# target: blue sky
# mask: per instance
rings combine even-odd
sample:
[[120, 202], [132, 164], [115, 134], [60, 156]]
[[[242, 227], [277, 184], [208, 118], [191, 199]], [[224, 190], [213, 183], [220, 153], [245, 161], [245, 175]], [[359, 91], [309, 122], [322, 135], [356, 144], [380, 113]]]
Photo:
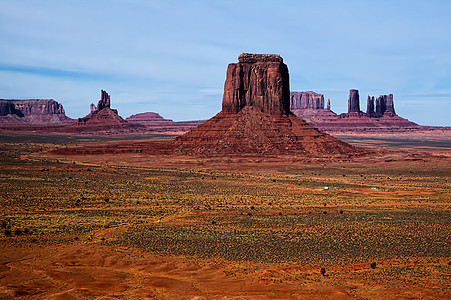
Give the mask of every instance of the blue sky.
[[359, 89], [362, 110], [366, 110], [366, 96], [393, 93], [397, 114], [423, 125], [451, 125], [451, 9], [451, 1], [236, 1], [192, 0], [168, 1], [109, 0], [105, 1], [25, 1], [0, 0], [0, 98], [52, 98], [62, 103], [68, 116], [75, 118], [81, 117], [89, 113], [89, 103], [99, 101], [100, 89], [104, 89], [111, 95], [112, 105], [124, 117], [141, 112], [153, 111], [173, 120], [207, 119], [219, 112], [227, 65], [236, 61], [241, 52], [280, 54], [289, 68], [291, 91], [314, 90], [331, 99], [332, 108], [336, 113], [346, 112], [349, 89]]

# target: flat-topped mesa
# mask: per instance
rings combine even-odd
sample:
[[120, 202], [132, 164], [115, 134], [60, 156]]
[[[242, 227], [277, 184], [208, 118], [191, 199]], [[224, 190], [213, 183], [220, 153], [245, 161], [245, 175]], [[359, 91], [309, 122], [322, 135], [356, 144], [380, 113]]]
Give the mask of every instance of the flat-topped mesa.
[[247, 63], [266, 62], [278, 62], [283, 63], [283, 60], [281, 56], [276, 54], [259, 54], [243, 53], [239, 55], [238, 60], [241, 63]]
[[4, 99], [0, 99], [0, 123], [9, 123], [16, 124], [20, 123], [29, 124], [59, 124], [68, 123], [73, 120], [66, 116], [63, 105], [52, 99], [28, 99], [24, 100]]
[[348, 104], [348, 113], [360, 113], [359, 93], [359, 91], [355, 89], [351, 89], [349, 93]]
[[304, 92], [291, 92], [290, 95], [290, 107], [293, 112], [293, 110], [302, 109], [312, 109], [310, 110], [324, 109], [324, 96], [321, 94], [316, 93], [312, 91], [308, 91]]
[[226, 80], [224, 86], [224, 92], [222, 104], [222, 111], [227, 114], [236, 114], [245, 107], [250, 106], [268, 114], [279, 115], [290, 115], [290, 99], [289, 78], [288, 69], [279, 55], [261, 54], [253, 54], [243, 53], [238, 58], [239, 62], [229, 64], [227, 71]]

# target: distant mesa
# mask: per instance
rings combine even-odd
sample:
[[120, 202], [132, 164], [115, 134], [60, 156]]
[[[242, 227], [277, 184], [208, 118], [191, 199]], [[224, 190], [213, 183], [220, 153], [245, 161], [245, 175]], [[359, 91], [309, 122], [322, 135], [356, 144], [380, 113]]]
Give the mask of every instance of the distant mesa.
[[161, 116], [157, 113], [153, 112], [148, 112], [144, 113], [141, 113], [133, 115], [125, 119], [128, 122], [133, 124], [150, 125], [170, 125], [175, 124], [173, 120], [166, 119]]
[[242, 53], [238, 58], [238, 63], [229, 64], [225, 81], [222, 105], [222, 111], [193, 130], [176, 139], [175, 144], [178, 151], [182, 153], [206, 155], [236, 154], [241, 153], [276, 154], [286, 154], [290, 153], [303, 156], [360, 155], [363, 151], [317, 130], [290, 112], [289, 76], [287, 67], [279, 55]]
[[335, 118], [336, 114], [331, 111], [330, 103], [330, 99], [328, 99], [327, 106], [324, 110], [324, 95], [316, 93], [312, 91], [307, 91], [305, 92], [290, 92], [290, 107], [292, 112], [296, 115], [302, 118], [311, 117], [315, 117], [324, 119], [331, 118]]
[[63, 105], [52, 99], [32, 99], [22, 100], [0, 99], [0, 123], [5, 124], [9, 123], [14, 124], [67, 124], [73, 121], [72, 119], [66, 116]]
[[429, 127], [421, 126], [399, 116], [395, 112], [394, 105], [393, 94], [381, 95], [377, 98], [373, 96], [368, 95], [367, 100], [367, 109], [365, 113], [360, 110], [360, 102], [359, 91], [355, 89], [351, 89], [349, 93], [348, 102], [348, 112], [338, 115], [331, 110], [330, 100], [328, 100], [327, 107], [324, 107], [323, 95], [315, 93], [311, 91], [305, 92], [291, 92], [291, 111], [296, 115], [306, 120], [310, 125], [314, 126], [323, 131], [330, 132], [379, 132], [383, 133], [396, 132], [413, 131], [423, 129], [432, 129]]

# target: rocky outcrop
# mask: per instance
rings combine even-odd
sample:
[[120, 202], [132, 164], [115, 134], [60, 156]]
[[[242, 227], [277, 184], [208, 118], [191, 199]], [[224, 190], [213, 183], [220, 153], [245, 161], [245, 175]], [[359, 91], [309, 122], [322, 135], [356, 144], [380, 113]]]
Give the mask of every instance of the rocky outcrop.
[[63, 124], [71, 122], [73, 120], [66, 116], [63, 105], [52, 99], [34, 99], [20, 100], [0, 99], [0, 123], [29, 124]]
[[101, 90], [101, 97], [96, 108], [92, 103], [90, 106], [91, 111], [87, 116], [78, 119], [75, 123], [68, 126], [63, 130], [66, 132], [86, 133], [95, 134], [99, 134], [126, 133], [138, 131], [144, 129], [137, 124], [130, 124], [118, 115], [118, 110], [110, 108], [110, 96], [103, 90]]
[[222, 111], [193, 130], [176, 139], [175, 146], [180, 153], [189, 154], [197, 154], [210, 156], [228, 154], [251, 153], [260, 154], [286, 154], [290, 153], [303, 156], [328, 157], [335, 155], [348, 157], [362, 154], [363, 151], [323, 133], [312, 127], [289, 111], [290, 100], [288, 70], [281, 57], [276, 55], [241, 54], [238, 63], [229, 65], [225, 82]]
[[246, 106], [251, 106], [265, 113], [281, 115], [286, 115], [290, 113], [289, 92], [289, 84], [288, 69], [279, 55], [260, 55], [243, 53], [238, 58], [239, 62], [235, 63], [229, 64], [224, 88], [222, 107], [223, 112], [231, 114], [237, 113]]
[[110, 108], [110, 96], [106, 91], [102, 90], [101, 91], [101, 98], [98, 102], [97, 109], [99, 111], [105, 108]]
[[171, 125], [175, 123], [173, 120], [166, 119], [161, 116], [157, 113], [153, 112], [148, 112], [144, 113], [141, 113], [133, 115], [125, 119], [128, 122], [133, 124], [152, 125]]
[[92, 104], [90, 105], [91, 113], [86, 116], [82, 118], [79, 118], [76, 124], [78, 126], [105, 126], [116, 125], [126, 123], [124, 119], [119, 116], [117, 110], [110, 108], [110, 95], [105, 91], [101, 89], [101, 98], [98, 102], [97, 108]]
[[355, 89], [351, 89], [349, 93], [348, 102], [348, 113], [360, 113], [359, 91]]
[[290, 107], [291, 111], [295, 110], [310, 109], [324, 109], [324, 97], [322, 94], [318, 94], [312, 91], [308, 91], [304, 92], [291, 92], [290, 95]]
[[376, 102], [376, 106], [375, 117], [381, 117], [385, 115], [390, 116], [395, 116], [396, 114], [394, 109], [393, 94], [388, 94], [390, 95], [382, 95], [377, 98]]
[[[367, 95], [367, 109], [366, 113], [360, 112], [359, 101], [359, 95], [358, 90], [350, 90], [348, 101], [348, 113], [343, 113], [338, 115], [326, 109], [305, 110], [291, 110], [297, 115], [305, 119], [307, 123], [318, 128], [323, 131], [328, 132], [378, 132], [383, 133], [412, 131], [424, 129], [425, 127], [416, 124], [406, 119], [400, 117], [396, 115], [394, 108], [393, 94], [379, 96], [376, 100], [374, 96]], [[331, 104], [328, 100], [328, 106]], [[295, 94], [293, 91], [291, 94]]]
[[316, 93], [312, 91], [307, 91], [305, 92], [290, 92], [290, 106], [292, 113], [301, 118], [305, 118], [307, 119], [311, 118], [320, 119], [333, 119], [337, 117], [335, 113], [331, 111], [330, 99], [328, 99], [327, 106], [324, 110], [324, 95]]
[[374, 106], [375, 102], [374, 97], [375, 96], [371, 97], [368, 94], [367, 103], [367, 108], [366, 115], [369, 117], [374, 117], [375, 115], [375, 110]]

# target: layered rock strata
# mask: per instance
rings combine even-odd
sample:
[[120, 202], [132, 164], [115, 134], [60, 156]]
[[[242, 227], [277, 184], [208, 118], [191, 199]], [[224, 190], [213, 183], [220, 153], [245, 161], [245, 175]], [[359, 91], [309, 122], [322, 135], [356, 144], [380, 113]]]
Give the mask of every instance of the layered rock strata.
[[[352, 131], [353, 132], [399, 132], [419, 130], [426, 128], [396, 115], [394, 107], [393, 94], [386, 95], [382, 95], [375, 99], [375, 97], [368, 95], [367, 100], [367, 109], [366, 113], [360, 112], [359, 99], [359, 94], [358, 90], [350, 90], [348, 101], [348, 113], [343, 113], [338, 115], [328, 109], [324, 109], [320, 108], [311, 110], [300, 110], [295, 106], [292, 110], [296, 115], [305, 119], [309, 124], [318, 128], [323, 131], [330, 132]], [[291, 92], [294, 95], [306, 92]], [[328, 108], [330, 103], [328, 100]]]
[[66, 116], [63, 105], [52, 99], [34, 99], [20, 100], [0, 99], [0, 123], [27, 124], [65, 124], [69, 123], [73, 120]]
[[363, 151], [317, 130], [290, 112], [290, 101], [288, 69], [279, 55], [241, 54], [238, 59], [238, 63], [230, 64], [227, 70], [227, 77], [224, 85], [223, 108], [216, 116], [200, 125], [195, 129], [176, 139], [175, 145], [178, 152], [191, 154], [214, 155], [246, 153], [267, 154], [284, 154], [289, 153], [306, 156], [321, 156], [340, 155], [349, 156], [361, 154]]
[[288, 69], [279, 55], [260, 55], [243, 53], [238, 58], [239, 62], [235, 63], [229, 64], [227, 71], [222, 104], [222, 111], [226, 113], [233, 114], [237, 113], [246, 106], [252, 106], [264, 113], [283, 115], [290, 111], [290, 104], [288, 101], [290, 93], [288, 81]]

